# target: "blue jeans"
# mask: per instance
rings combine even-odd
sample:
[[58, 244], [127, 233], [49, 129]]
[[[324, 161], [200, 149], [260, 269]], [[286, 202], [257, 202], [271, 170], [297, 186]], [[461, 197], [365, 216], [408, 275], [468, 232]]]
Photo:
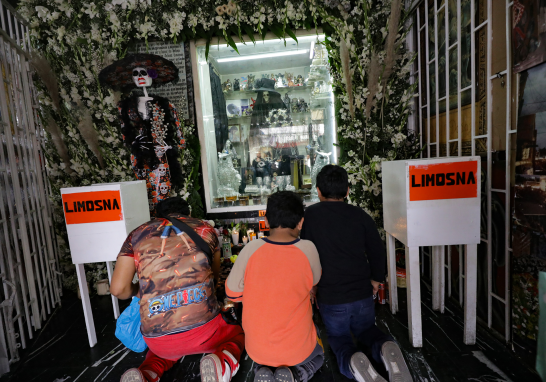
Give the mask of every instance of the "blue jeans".
[[382, 363], [381, 356], [381, 347], [386, 341], [395, 341], [391, 336], [384, 333], [375, 325], [375, 313], [373, 296], [362, 300], [350, 303], [335, 305], [331, 305], [319, 303], [319, 310], [327, 331], [328, 339], [329, 344], [336, 356], [339, 367], [342, 374], [350, 379], [354, 378], [349, 366], [351, 356], [356, 352], [359, 351], [353, 341], [351, 333], [361, 342], [366, 346], [372, 350], [372, 356], [377, 362]]

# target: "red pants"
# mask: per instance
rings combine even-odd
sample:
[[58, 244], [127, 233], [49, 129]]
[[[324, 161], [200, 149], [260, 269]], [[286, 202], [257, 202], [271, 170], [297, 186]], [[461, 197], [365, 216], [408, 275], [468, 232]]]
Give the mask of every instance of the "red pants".
[[225, 359], [230, 364], [231, 370], [234, 370], [231, 360], [227, 359], [223, 353], [226, 350], [239, 360], [244, 348], [244, 336], [242, 328], [237, 325], [227, 324], [219, 313], [218, 316], [204, 325], [186, 332], [154, 338], [148, 338], [144, 337], [145, 341], [149, 348], [146, 358], [139, 368], [141, 371], [148, 370], [155, 372], [159, 378], [168, 370], [182, 357], [187, 355], [209, 353], [214, 353], [221, 359]]

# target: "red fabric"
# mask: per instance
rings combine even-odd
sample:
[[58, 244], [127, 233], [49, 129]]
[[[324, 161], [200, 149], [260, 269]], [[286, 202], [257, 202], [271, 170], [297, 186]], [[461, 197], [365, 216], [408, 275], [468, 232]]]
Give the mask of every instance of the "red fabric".
[[[176, 334], [153, 338], [143, 337], [149, 348], [145, 361], [139, 368], [141, 371], [150, 370], [154, 372], [160, 377], [176, 363], [183, 356], [194, 354], [214, 353], [222, 360], [228, 362], [232, 371], [236, 369], [237, 365], [233, 364], [232, 360], [223, 353], [223, 350], [227, 350], [238, 361], [244, 349], [244, 336], [242, 328], [237, 325], [227, 324], [219, 314], [218, 316], [203, 326], [193, 329], [189, 331]], [[222, 361], [222, 369], [224, 369], [224, 365]], [[147, 377], [147, 373], [142, 373]]]

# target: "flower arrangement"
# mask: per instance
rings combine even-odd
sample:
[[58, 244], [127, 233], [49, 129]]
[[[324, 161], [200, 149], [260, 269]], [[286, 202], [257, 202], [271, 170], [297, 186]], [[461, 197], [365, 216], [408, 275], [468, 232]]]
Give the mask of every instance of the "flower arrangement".
[[[339, 163], [349, 171], [351, 184], [350, 203], [364, 208], [382, 227], [381, 182], [381, 161], [413, 157], [418, 153], [417, 138], [405, 129], [415, 87], [408, 80], [414, 56], [404, 50], [406, 17], [401, 0], [267, 0], [261, 1], [237, 0], [218, 0], [154, 2], [146, 0], [20, 0], [19, 11], [29, 22], [31, 43], [40, 56], [36, 58], [51, 68], [49, 75], [39, 72], [34, 78], [40, 102], [39, 116], [48, 136], [45, 151], [59, 241], [68, 255], [59, 188], [135, 179], [129, 168], [129, 152], [123, 145], [115, 107], [122, 94], [101, 88], [97, 77], [100, 70], [117, 59], [123, 58], [134, 44], [154, 40], [178, 42], [201, 38], [208, 40], [207, 48], [221, 38], [237, 52], [234, 36], [248, 43], [254, 43], [269, 32], [281, 39], [298, 39], [294, 31], [298, 29], [322, 29], [327, 36], [323, 47], [327, 49], [336, 97], [336, 113], [340, 154]], [[202, 216], [202, 206], [198, 191], [200, 147], [194, 127], [187, 122], [183, 127], [188, 145], [179, 158], [186, 183], [175, 191], [190, 202], [193, 216]]]

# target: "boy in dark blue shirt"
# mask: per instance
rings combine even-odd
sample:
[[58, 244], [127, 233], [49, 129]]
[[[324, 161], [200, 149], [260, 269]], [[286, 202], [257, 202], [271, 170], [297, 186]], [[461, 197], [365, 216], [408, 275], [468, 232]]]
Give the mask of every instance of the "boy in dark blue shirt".
[[307, 208], [300, 238], [312, 241], [317, 248], [322, 266], [322, 276], [315, 291], [318, 307], [327, 331], [329, 343], [336, 356], [341, 373], [347, 377], [362, 382], [383, 382], [384, 380], [373, 368], [368, 358], [355, 347], [351, 333], [360, 341], [371, 348], [373, 357], [377, 362], [384, 362], [391, 381], [413, 381], [399, 347], [392, 337], [382, 332], [375, 324], [375, 315], [373, 295], [377, 293], [380, 282], [384, 282], [386, 261], [384, 246], [373, 220], [363, 209], [344, 203], [344, 198], [348, 196], [349, 190], [348, 174], [341, 166], [326, 165], [317, 176], [317, 189], [320, 202]]

